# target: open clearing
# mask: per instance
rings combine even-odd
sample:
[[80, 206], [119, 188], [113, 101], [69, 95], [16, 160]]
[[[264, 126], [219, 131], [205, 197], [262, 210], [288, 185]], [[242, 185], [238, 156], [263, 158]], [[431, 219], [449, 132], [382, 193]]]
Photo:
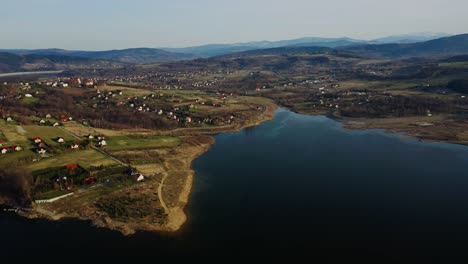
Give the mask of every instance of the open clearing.
[[133, 136], [119, 136], [117, 137], [113, 137], [107, 140], [108, 145], [106, 147], [107, 149], [112, 150], [135, 149], [145, 149], [161, 147], [171, 147], [179, 145], [181, 141], [178, 137], [160, 136], [152, 136], [148, 137], [140, 136], [139, 137]]
[[43, 141], [45, 141], [46, 144], [51, 145], [58, 145], [57, 140], [60, 137], [64, 139], [65, 141], [72, 140], [77, 140], [69, 134], [60, 129], [56, 127], [46, 126], [24, 126], [22, 127], [26, 130], [26, 134], [28, 138], [41, 137]]
[[76, 163], [80, 164], [83, 168], [88, 168], [92, 166], [106, 165], [110, 165], [117, 164], [115, 161], [95, 150], [85, 150], [81, 151], [78, 151], [51, 157], [42, 160], [31, 164], [28, 169], [35, 170], [43, 169], [51, 167], [64, 166], [68, 164], [72, 164]]

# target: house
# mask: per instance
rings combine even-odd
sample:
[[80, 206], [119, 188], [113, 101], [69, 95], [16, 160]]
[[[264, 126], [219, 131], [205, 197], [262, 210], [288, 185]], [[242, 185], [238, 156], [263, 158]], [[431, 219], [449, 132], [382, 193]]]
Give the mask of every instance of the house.
[[2, 147], [1, 154], [6, 154], [8, 151], [8, 147], [4, 147], [3, 149]]
[[25, 94], [25, 97], [30, 98], [34, 97], [30, 94]]
[[53, 117], [49, 114], [46, 114], [45, 118], [51, 118]]
[[6, 120], [7, 122], [11, 122], [14, 120], [10, 117], [7, 117]]
[[94, 139], [94, 136], [92, 135], [88, 135], [88, 137], [86, 138], [90, 139]]
[[93, 80], [89, 80], [85, 81], [85, 86], [94, 86], [94, 84]]
[[64, 122], [68, 121], [68, 117], [63, 117], [62, 116], [61, 121]]
[[57, 122], [53, 124], [54, 127], [59, 126], [59, 122], [58, 124]]
[[87, 177], [84, 179], [84, 183], [87, 184], [96, 184], [96, 180], [94, 176], [89, 176], [91, 177]]
[[38, 145], [39, 148], [45, 148], [46, 146], [47, 145], [43, 142], [40, 142]]
[[145, 177], [141, 174], [137, 174], [136, 181], [137, 179], [137, 183], [138, 182], [144, 181]]
[[17, 151], [22, 151], [22, 147], [18, 146], [15, 146], [14, 150]]
[[138, 171], [132, 170], [129, 174], [136, 180], [139, 182], [141, 181], [145, 181], [144, 180], [145, 177], [140, 173]]
[[67, 166], [66, 164], [66, 169], [74, 169], [78, 168], [78, 164], [68, 164]]
[[186, 121], [187, 123], [191, 123], [192, 121], [191, 117], [186, 117]]
[[34, 139], [33, 137], [34, 143], [38, 144], [38, 143], [42, 142], [42, 141], [41, 137], [35, 137]]
[[79, 145], [77, 144], [72, 144], [71, 146], [71, 150], [72, 149], [74, 150], [79, 149]]
[[45, 124], [46, 122], [46, 121], [42, 119], [38, 122], [41, 124]]
[[38, 153], [39, 154], [44, 155], [46, 152], [46, 150], [42, 148], [37, 151]]
[[107, 145], [107, 142], [105, 140], [101, 140], [99, 143], [100, 146], [102, 147]]
[[59, 143], [64, 143], [65, 142], [63, 138], [58, 138], [57, 141]]

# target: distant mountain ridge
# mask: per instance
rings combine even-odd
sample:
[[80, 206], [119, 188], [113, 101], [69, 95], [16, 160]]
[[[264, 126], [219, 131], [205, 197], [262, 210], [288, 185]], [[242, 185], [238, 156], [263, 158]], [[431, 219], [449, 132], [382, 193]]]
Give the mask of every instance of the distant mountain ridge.
[[422, 42], [440, 38], [452, 36], [450, 34], [444, 33], [423, 32], [421, 33], [410, 34], [394, 35], [376, 39], [369, 41], [368, 40], [369, 44], [379, 44], [400, 43], [409, 43]]
[[196, 57], [191, 54], [169, 52], [160, 49], [148, 48], [131, 48], [129, 49], [101, 51], [74, 51], [59, 49], [48, 49], [26, 50], [22, 49], [14, 50], [0, 50], [0, 52], [5, 52], [20, 55], [34, 54], [41, 55], [57, 55], [78, 57], [100, 59], [129, 63], [141, 64], [174, 61], [192, 59]]
[[[123, 67], [130, 64], [145, 64], [163, 62], [170, 62], [207, 57], [235, 57], [263, 55], [314, 54], [312, 53], [340, 52], [340, 56], [361, 57], [402, 58], [433, 56], [452, 56], [468, 54], [468, 34], [464, 34], [434, 39], [422, 42], [406, 43], [410, 41], [406, 35], [389, 37], [384, 39], [367, 42], [348, 38], [303, 38], [291, 40], [250, 42], [233, 44], [213, 44], [201, 46], [167, 50], [148, 48], [136, 48], [120, 50], [98, 51], [72, 51], [60, 49], [48, 49], [26, 50], [22, 49], [0, 50], [0, 72], [71, 69], [84, 68], [108, 68]], [[380, 41], [384, 42], [390, 40], [399, 41], [403, 43], [375, 44]], [[424, 38], [430, 38], [436, 35], [418, 36]], [[183, 51], [187, 53], [179, 53]]]
[[295, 39], [275, 41], [264, 41], [248, 42], [229, 44], [210, 44], [206, 45], [182, 48], [161, 48], [164, 50], [172, 52], [181, 52], [190, 53], [202, 57], [209, 57], [223, 55], [231, 53], [238, 52], [261, 49], [276, 48], [290, 46], [312, 46], [333, 47], [366, 43], [365, 41], [342, 37], [344, 38], [331, 38], [309, 37]]
[[462, 34], [448, 37], [440, 38], [423, 42], [395, 44], [397, 43], [389, 44], [376, 44], [360, 45], [341, 48], [343, 49], [372, 56], [394, 58], [414, 57], [431, 56], [442, 56], [455, 55], [468, 54], [468, 34]]
[[445, 33], [414, 33], [416, 34], [411, 34], [391, 36], [372, 40], [362, 40], [345, 37], [335, 38], [307, 37], [287, 40], [273, 41], [263, 41], [247, 42], [228, 44], [212, 44], [181, 48], [161, 48], [161, 49], [172, 52], [180, 52], [193, 54], [200, 57], [208, 57], [222, 55], [237, 52], [260, 49], [276, 48], [290, 46], [301, 46], [308, 47], [317, 46], [333, 48], [344, 46], [371, 44], [400, 43], [411, 43], [430, 40], [442, 37], [450, 36]]
[[119, 62], [90, 58], [77, 57], [60, 55], [23, 54], [16, 54], [0, 52], [0, 73], [18, 72], [25, 71], [63, 70], [66, 69], [93, 68], [111, 68], [122, 67], [127, 64]]

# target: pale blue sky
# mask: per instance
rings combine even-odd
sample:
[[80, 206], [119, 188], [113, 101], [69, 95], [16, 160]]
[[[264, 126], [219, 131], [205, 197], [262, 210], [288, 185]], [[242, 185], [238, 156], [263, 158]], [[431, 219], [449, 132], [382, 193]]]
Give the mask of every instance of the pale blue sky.
[[127, 0], [0, 0], [0, 48], [57, 48], [98, 50], [134, 47], [178, 47], [214, 43], [228, 43], [250, 41], [290, 39], [309, 36], [332, 37], [345, 36], [364, 39], [371, 39], [388, 35], [431, 31], [455, 34], [468, 32], [468, 0], [291, 0], [235, 0], [231, 1], [217, 0]]

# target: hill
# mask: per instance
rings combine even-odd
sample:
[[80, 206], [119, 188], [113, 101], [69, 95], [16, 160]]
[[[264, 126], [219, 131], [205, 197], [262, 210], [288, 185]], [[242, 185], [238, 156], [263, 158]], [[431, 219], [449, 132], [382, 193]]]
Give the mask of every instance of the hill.
[[160, 49], [146, 48], [131, 48], [131, 49], [99, 51], [74, 51], [59, 49], [47, 49], [25, 50], [0, 50], [4, 52], [13, 53], [19, 55], [28, 55], [32, 54], [41, 55], [51, 55], [68, 56], [88, 58], [109, 60], [128, 63], [135, 63], [137, 64], [152, 63], [174, 61], [190, 59], [194, 59], [194, 56], [190, 54], [185, 54], [166, 51]]
[[125, 65], [124, 63], [97, 59], [57, 55], [49, 55], [27, 54], [22, 55], [0, 52], [0, 72], [3, 73], [13, 72], [30, 71], [56, 70], [90, 68], [112, 68], [121, 67]]
[[226, 57], [224, 58], [233, 57], [257, 56], [272, 55], [289, 55], [312, 54], [316, 54], [328, 52], [335, 50], [327, 47], [294, 47], [283, 47], [263, 49], [259, 49], [240, 52], [233, 53], [225, 55], [219, 56], [217, 57]]
[[446, 33], [441, 33], [421, 32], [423, 33], [408, 34], [398, 35], [394, 35], [380, 38], [369, 41], [369, 44], [379, 44], [400, 43], [411, 43], [422, 42], [431, 40], [445, 37], [449, 37], [450, 35]]
[[464, 54], [468, 54], [468, 34], [463, 34], [461, 35], [451, 36], [423, 42], [404, 44], [384, 44], [364, 45], [347, 47], [343, 47], [342, 49], [365, 54], [377, 57], [398, 58], [432, 56], [444, 56]]
[[229, 44], [213, 44], [182, 48], [163, 48], [164, 50], [174, 52], [180, 52], [194, 54], [200, 57], [207, 57], [218, 56], [238, 52], [262, 49], [267, 49], [291, 46], [302, 46], [309, 47], [314, 46], [333, 47], [365, 43], [365, 41], [348, 38], [329, 38], [309, 37], [301, 38], [288, 40], [272, 41], [266, 41], [248, 42]]

